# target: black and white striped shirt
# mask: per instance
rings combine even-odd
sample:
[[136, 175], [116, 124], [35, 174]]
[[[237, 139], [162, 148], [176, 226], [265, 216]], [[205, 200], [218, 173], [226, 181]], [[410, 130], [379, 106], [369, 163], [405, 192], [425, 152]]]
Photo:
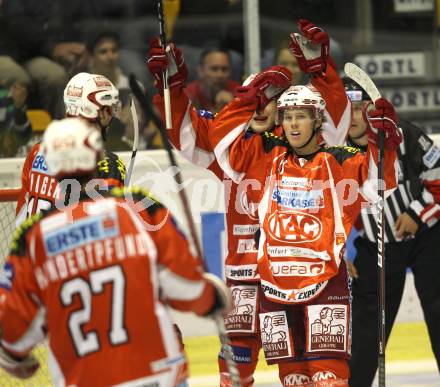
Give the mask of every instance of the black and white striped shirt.
[[[396, 235], [395, 222], [401, 213], [406, 212], [417, 221], [420, 227], [431, 227], [437, 223], [440, 212], [440, 206], [435, 198], [421, 182], [427, 183], [431, 186], [440, 186], [440, 149], [418, 128], [414, 129], [413, 124], [406, 128], [402, 128], [404, 140], [400, 145], [398, 153], [398, 188], [385, 200], [384, 213], [384, 237], [385, 243], [403, 241]], [[368, 209], [363, 209], [360, 215], [363, 227], [359, 234], [372, 242], [377, 242], [377, 213]], [[420, 189], [415, 189], [413, 185], [418, 185]], [[420, 171], [416, 175], [415, 170]]]

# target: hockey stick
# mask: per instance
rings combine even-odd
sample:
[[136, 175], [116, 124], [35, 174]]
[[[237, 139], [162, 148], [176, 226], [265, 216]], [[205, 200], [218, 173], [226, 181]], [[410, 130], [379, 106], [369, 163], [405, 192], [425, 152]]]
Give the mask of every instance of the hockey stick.
[[[214, 319], [218, 328], [219, 336], [224, 352], [225, 361], [230, 374], [233, 387], [237, 387], [241, 386], [240, 377], [238, 370], [233, 358], [233, 352], [225, 326], [223, 316], [217, 313]], [[189, 210], [189, 207], [185, 192], [182, 188], [179, 192], [180, 198], [184, 208], [185, 213], [193, 241], [198, 255], [206, 271], [206, 266], [203, 258], [202, 251], [195, 229], [194, 223]], [[166, 69], [163, 74], [165, 118], [166, 129], [172, 128], [170, 95], [168, 83], [168, 69]], [[157, 8], [160, 32], [160, 38], [162, 47], [166, 49], [167, 45], [164, 14], [163, 9], [163, 0], [154, 0], [156, 4]], [[159, 125], [161, 136], [170, 159], [171, 165], [177, 167], [167, 136], [162, 125]], [[182, 181], [179, 168], [178, 172], [175, 176], [176, 182], [180, 185]]]
[[133, 97], [131, 97], [130, 104], [130, 108], [133, 122], [134, 130], [134, 137], [132, 149], [132, 153], [128, 169], [126, 175], [125, 181], [125, 185], [127, 188], [130, 184], [131, 178], [133, 172], [135, 160], [137, 152], [139, 137], [139, 124], [135, 105]]
[[[165, 108], [165, 123], [167, 129], [171, 128], [172, 124], [171, 115], [171, 110], [170, 95], [168, 81], [168, 68], [162, 73], [164, 91], [163, 89], [164, 96]], [[165, 21], [163, 9], [163, 4], [162, 0], [154, 0], [156, 4], [157, 8], [159, 22], [160, 38], [161, 44], [163, 48], [166, 48], [167, 43], [165, 25]]]
[[[386, 337], [385, 314], [385, 262], [384, 227], [384, 188], [383, 184], [384, 170], [383, 162], [384, 154], [384, 135], [383, 131], [379, 131], [378, 136], [378, 188], [379, 200], [377, 206], [378, 210], [377, 225], [378, 233], [377, 237], [378, 245], [378, 280], [379, 302], [378, 331], [378, 377], [379, 387], [385, 387], [386, 378], [385, 377], [385, 347]], [[346, 63], [344, 67], [344, 71], [347, 76], [353, 80], [363, 88], [369, 96], [373, 102], [381, 97], [380, 93], [376, 86], [369, 76], [361, 69], [353, 63]]]
[[[170, 164], [177, 171], [174, 177], [177, 186], [182, 188], [178, 190], [180, 199], [193, 243], [195, 247], [199, 261], [206, 272], [208, 271], [205, 264], [200, 243], [196, 231], [194, 222], [190, 212], [189, 203], [183, 186], [183, 182], [180, 170], [177, 163], [164, 127], [162, 122], [153, 111], [144, 94], [140, 88], [136, 78], [131, 73], [130, 78], [130, 86], [133, 93], [139, 102], [146, 119], [150, 117], [158, 128], [166, 151], [167, 152]], [[220, 341], [224, 350], [225, 361], [230, 373], [233, 387], [241, 387], [240, 376], [237, 367], [233, 358], [233, 352], [225, 326], [223, 317], [220, 313], [216, 313], [214, 320], [218, 330]]]

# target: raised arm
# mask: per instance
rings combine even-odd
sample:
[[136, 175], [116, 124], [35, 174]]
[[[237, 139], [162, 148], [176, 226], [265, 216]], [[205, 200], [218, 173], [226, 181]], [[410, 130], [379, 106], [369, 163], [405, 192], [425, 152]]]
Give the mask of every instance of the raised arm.
[[149, 51], [147, 64], [150, 72], [156, 80], [156, 86], [159, 92], [153, 98], [153, 104], [159, 112], [164, 123], [165, 121], [165, 106], [163, 92], [162, 72], [168, 68], [169, 76], [169, 83], [170, 91], [172, 127], [167, 130], [168, 137], [172, 144], [181, 154], [186, 159], [192, 163], [199, 166], [210, 169], [220, 178], [222, 174], [220, 169], [215, 162], [215, 157], [209, 141], [208, 134], [213, 124], [214, 116], [211, 112], [205, 111], [197, 111], [183, 90], [186, 82], [188, 71], [185, 64], [182, 52], [173, 44], [169, 45], [166, 50], [161, 47], [158, 38], [152, 40]]
[[305, 45], [301, 43], [301, 39], [292, 34], [289, 48], [298, 61], [299, 66], [303, 72], [311, 75], [311, 84], [316, 87], [326, 102], [325, 121], [323, 125], [322, 138], [326, 145], [331, 146], [344, 145], [351, 122], [351, 104], [345, 92], [343, 83], [337, 72], [336, 65], [329, 54], [329, 47], [330, 41], [328, 33], [320, 27], [305, 19], [298, 20], [298, 28], [302, 36], [307, 40]]

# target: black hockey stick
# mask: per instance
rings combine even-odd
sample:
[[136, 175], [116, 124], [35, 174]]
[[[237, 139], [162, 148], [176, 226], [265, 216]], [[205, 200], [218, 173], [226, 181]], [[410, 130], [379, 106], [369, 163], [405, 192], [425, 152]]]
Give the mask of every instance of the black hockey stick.
[[[165, 107], [165, 123], [167, 129], [172, 127], [171, 114], [171, 107], [169, 90], [168, 79], [168, 68], [162, 73], [163, 84], [163, 88]], [[159, 23], [160, 38], [161, 46], [166, 48], [167, 43], [165, 25], [165, 21], [163, 9], [163, 4], [162, 0], [152, 0], [156, 3]]]
[[[158, 129], [169, 159], [170, 164], [178, 172], [174, 174], [175, 181], [178, 187], [183, 187], [183, 181], [181, 173], [173, 152], [161, 119], [155, 114], [145, 95], [140, 88], [138, 82], [132, 73], [129, 78], [132, 92], [139, 102], [146, 119], [151, 118]], [[214, 319], [218, 330], [220, 341], [224, 350], [225, 361], [231, 376], [233, 387], [240, 387], [241, 385], [239, 373], [233, 357], [233, 352], [225, 326], [222, 314], [216, 312]], [[206, 264], [204, 260], [200, 243], [196, 231], [194, 221], [191, 215], [189, 204], [184, 187], [178, 190], [180, 199], [183, 207], [184, 213], [189, 229], [191, 237], [197, 253], [198, 258], [203, 268], [207, 272]]]
[[[241, 385], [239, 373], [233, 357], [233, 352], [225, 326], [223, 317], [219, 312], [215, 316], [215, 320], [218, 330], [220, 339], [224, 353], [225, 361], [229, 371], [233, 387], [240, 387]], [[196, 247], [197, 253], [206, 271], [206, 267], [199, 241], [195, 229], [194, 223], [189, 210], [189, 207], [185, 192], [182, 188], [179, 192], [193, 241]], [[165, 123], [167, 129], [172, 128], [170, 96], [168, 82], [168, 69], [163, 74], [165, 114]], [[166, 48], [167, 44], [163, 6], [163, 0], [153, 0], [156, 4], [159, 22], [160, 38], [162, 47]], [[177, 166], [165, 131], [162, 125], [158, 126], [161, 133], [162, 139], [165, 145], [168, 154], [171, 155], [170, 160], [173, 166]], [[177, 168], [178, 172], [175, 176], [177, 184], [181, 184], [181, 179], [180, 170]]]
[[[134, 137], [132, 145], [132, 152], [130, 162], [127, 171], [125, 181], [125, 186], [130, 186], [131, 179], [134, 167], [136, 157], [138, 148], [139, 136], [139, 124], [135, 104], [132, 96], [130, 99], [130, 108], [133, 122], [134, 130]], [[124, 137], [121, 139], [124, 140]]]
[[[385, 256], [384, 233], [384, 148], [384, 132], [379, 130], [378, 137], [378, 192], [379, 200], [377, 204], [378, 213], [377, 220], [377, 227], [378, 231], [377, 238], [378, 248], [377, 252], [378, 264], [378, 291], [379, 295], [378, 334], [378, 381], [379, 387], [385, 387], [386, 382], [385, 363], [386, 330], [385, 321]], [[375, 85], [368, 75], [361, 69], [352, 63], [346, 63], [344, 67], [344, 71], [346, 75], [360, 85], [367, 93], [373, 102], [381, 97], [380, 93]]]

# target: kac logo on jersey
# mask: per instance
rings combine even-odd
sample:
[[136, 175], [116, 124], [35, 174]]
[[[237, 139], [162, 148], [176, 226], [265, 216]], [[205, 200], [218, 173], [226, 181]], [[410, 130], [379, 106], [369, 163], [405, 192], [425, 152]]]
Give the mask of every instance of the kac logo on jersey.
[[270, 236], [277, 240], [289, 243], [295, 243], [312, 242], [318, 239], [322, 233], [322, 223], [318, 218], [310, 214], [294, 211], [288, 211], [284, 212], [276, 211], [270, 215], [268, 219], [269, 231]]
[[5, 289], [7, 290], [11, 290], [14, 277], [15, 277], [15, 271], [13, 266], [11, 262], [6, 262], [0, 270], [0, 287]]
[[39, 154], [37, 154], [32, 164], [32, 171], [45, 172], [49, 171], [45, 160], [43, 155]]
[[287, 387], [294, 386], [301, 386], [310, 381], [310, 379], [307, 375], [301, 374], [288, 374], [284, 379], [283, 385]]
[[317, 371], [312, 377], [312, 381], [316, 382], [326, 380], [331, 380], [329, 379], [335, 380], [337, 379], [336, 375], [333, 372], [329, 371]]
[[116, 236], [119, 232], [119, 226], [116, 214], [111, 213], [107, 213], [77, 221], [70, 225], [65, 225], [60, 229], [49, 233], [44, 236], [45, 247], [48, 256], [55, 255], [82, 245], [89, 242], [102, 240]]

